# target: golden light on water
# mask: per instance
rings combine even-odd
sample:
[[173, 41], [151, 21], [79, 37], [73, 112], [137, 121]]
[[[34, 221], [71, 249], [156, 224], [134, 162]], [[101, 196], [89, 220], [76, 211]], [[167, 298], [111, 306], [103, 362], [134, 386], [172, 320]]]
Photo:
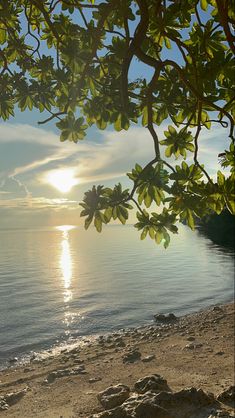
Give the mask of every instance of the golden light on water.
[[65, 303], [69, 302], [72, 298], [71, 284], [72, 278], [72, 257], [70, 248], [69, 237], [69, 231], [75, 228], [75, 226], [71, 225], [64, 225], [56, 227], [56, 229], [62, 232], [61, 251], [61, 253], [59, 263], [62, 275], [63, 281], [64, 292], [63, 294]]
[[71, 230], [76, 228], [76, 226], [74, 225], [60, 225], [62, 226], [57, 226], [56, 229], [62, 232], [63, 232], [63, 236], [66, 236], [66, 233]]
[[60, 266], [63, 274], [64, 282], [64, 288], [67, 289], [69, 288], [71, 284], [72, 270], [72, 264], [71, 259], [70, 248], [69, 243], [67, 239], [64, 239], [61, 244], [62, 248], [62, 250], [60, 262]]

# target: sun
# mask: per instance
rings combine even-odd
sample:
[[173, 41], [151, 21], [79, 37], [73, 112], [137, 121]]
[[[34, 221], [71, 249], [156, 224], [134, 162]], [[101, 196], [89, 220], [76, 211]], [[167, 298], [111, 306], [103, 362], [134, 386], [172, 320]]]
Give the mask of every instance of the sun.
[[74, 186], [78, 184], [79, 184], [79, 179], [75, 177], [73, 169], [61, 169], [57, 170], [54, 170], [47, 174], [47, 182], [51, 185], [53, 186], [60, 191], [60, 192], [65, 193], [69, 192], [72, 188]]

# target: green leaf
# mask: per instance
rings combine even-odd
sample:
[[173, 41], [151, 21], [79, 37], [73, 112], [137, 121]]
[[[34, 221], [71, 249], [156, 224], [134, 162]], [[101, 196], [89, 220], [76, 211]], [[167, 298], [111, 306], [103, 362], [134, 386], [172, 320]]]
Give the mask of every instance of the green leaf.
[[168, 233], [166, 231], [164, 234], [164, 239], [165, 239], [164, 243], [164, 247], [166, 250], [169, 245], [170, 241], [170, 237]]
[[142, 232], [140, 238], [142, 240], [144, 240], [146, 237], [148, 231], [149, 230], [145, 227]]
[[174, 127], [170, 125], [168, 127], [168, 131], [171, 132], [169, 133], [175, 135], [176, 133], [176, 131]]
[[92, 216], [90, 219], [90, 217], [86, 219], [85, 222], [85, 229], [87, 230], [89, 227], [92, 221]]
[[7, 38], [7, 33], [6, 29], [2, 28], [0, 28], [0, 44], [4, 44], [6, 42]]
[[170, 157], [172, 154], [172, 146], [171, 145], [167, 147], [165, 151], [165, 155], [166, 157]]
[[163, 233], [162, 233], [159, 231], [157, 231], [155, 236], [155, 240], [157, 244], [160, 244], [163, 238]]
[[152, 202], [152, 198], [148, 192], [145, 194], [144, 201], [145, 205], [148, 209], [149, 208]]
[[151, 238], [152, 239], [156, 238], [155, 237], [155, 229], [153, 227], [149, 227], [149, 235]]
[[186, 145], [186, 149], [192, 152], [194, 152], [195, 148], [194, 144], [188, 143]]
[[157, 187], [154, 187], [154, 199], [157, 205], [159, 206], [161, 204], [162, 198], [161, 193], [162, 192], [158, 191]]
[[112, 216], [113, 210], [114, 209], [110, 206], [107, 208], [106, 209], [104, 213], [104, 215], [108, 223], [110, 221]]
[[207, 0], [200, 0], [200, 5], [202, 9], [202, 10], [206, 11], [208, 6]]
[[167, 49], [171, 49], [171, 44], [170, 40], [166, 37], [164, 37], [164, 41], [167, 48]]
[[217, 174], [217, 182], [219, 186], [224, 186], [225, 182], [225, 176], [220, 172], [222, 171], [218, 171]]
[[193, 230], [195, 229], [195, 224], [194, 219], [192, 213], [192, 211], [188, 209], [187, 212], [187, 222], [189, 227]]
[[98, 119], [100, 120], [97, 120], [96, 125], [99, 129], [103, 130], [106, 129], [107, 126], [107, 122], [102, 119]]
[[234, 198], [232, 199], [226, 199], [226, 205], [229, 211], [232, 215], [235, 215], [235, 200]]
[[148, 108], [146, 105], [143, 109], [142, 118], [142, 126], [147, 126], [148, 122]]
[[100, 216], [96, 216], [94, 221], [94, 225], [97, 231], [97, 232], [101, 232], [102, 230], [102, 222]]
[[116, 220], [118, 216], [117, 213], [117, 208], [116, 205], [113, 209], [113, 219]]
[[121, 131], [122, 129], [122, 116], [123, 115], [119, 114], [117, 119], [116, 120], [114, 124], [114, 129], [117, 131]]

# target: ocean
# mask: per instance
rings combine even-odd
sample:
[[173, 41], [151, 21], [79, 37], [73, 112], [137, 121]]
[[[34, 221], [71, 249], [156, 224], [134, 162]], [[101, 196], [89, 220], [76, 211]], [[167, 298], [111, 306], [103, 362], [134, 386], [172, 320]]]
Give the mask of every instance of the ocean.
[[106, 333], [125, 328], [150, 324], [154, 314], [172, 312], [178, 315], [190, 313], [211, 305], [231, 301], [234, 296], [234, 251], [215, 244], [199, 231], [193, 232], [188, 227], [182, 226], [178, 235], [172, 237], [171, 244], [167, 250], [148, 239], [140, 241], [138, 232], [131, 226], [107, 226], [100, 235], [93, 229], [86, 231], [81, 226], [63, 225], [56, 227], [47, 227], [31, 229], [0, 230], [0, 366], [4, 367], [9, 364], [8, 360], [16, 356], [20, 359], [25, 359], [35, 353], [74, 343], [88, 337]]

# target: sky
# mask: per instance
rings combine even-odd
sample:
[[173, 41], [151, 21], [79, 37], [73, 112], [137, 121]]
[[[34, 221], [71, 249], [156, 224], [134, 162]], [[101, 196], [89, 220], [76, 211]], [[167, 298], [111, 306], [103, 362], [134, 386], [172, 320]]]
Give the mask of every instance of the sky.
[[[142, 165], [152, 159], [154, 155], [152, 139], [147, 130], [140, 126], [134, 125], [127, 131], [116, 132], [111, 129], [103, 131], [93, 128], [89, 128], [86, 139], [75, 144], [68, 141], [61, 143], [59, 139], [59, 132], [53, 123], [38, 127], [37, 122], [40, 116], [33, 112], [18, 113], [7, 122], [0, 122], [0, 228], [30, 227], [37, 226], [52, 226], [66, 224], [82, 225], [84, 220], [79, 215], [80, 211], [79, 204], [83, 198], [84, 192], [91, 188], [93, 184], [100, 184], [111, 187], [120, 182], [126, 187], [132, 186], [125, 174], [133, 168], [136, 162]], [[210, 174], [214, 177], [219, 167], [217, 155], [226, 148], [226, 131], [216, 125], [212, 130], [202, 130], [200, 142], [200, 161], [205, 164]], [[61, 174], [63, 180], [70, 185], [71, 178], [74, 184], [69, 191], [58, 189], [58, 180], [61, 185]], [[157, 129], [159, 137], [163, 139], [163, 133], [167, 126], [167, 122]], [[134, 222], [134, 217], [130, 217], [130, 222]]]

